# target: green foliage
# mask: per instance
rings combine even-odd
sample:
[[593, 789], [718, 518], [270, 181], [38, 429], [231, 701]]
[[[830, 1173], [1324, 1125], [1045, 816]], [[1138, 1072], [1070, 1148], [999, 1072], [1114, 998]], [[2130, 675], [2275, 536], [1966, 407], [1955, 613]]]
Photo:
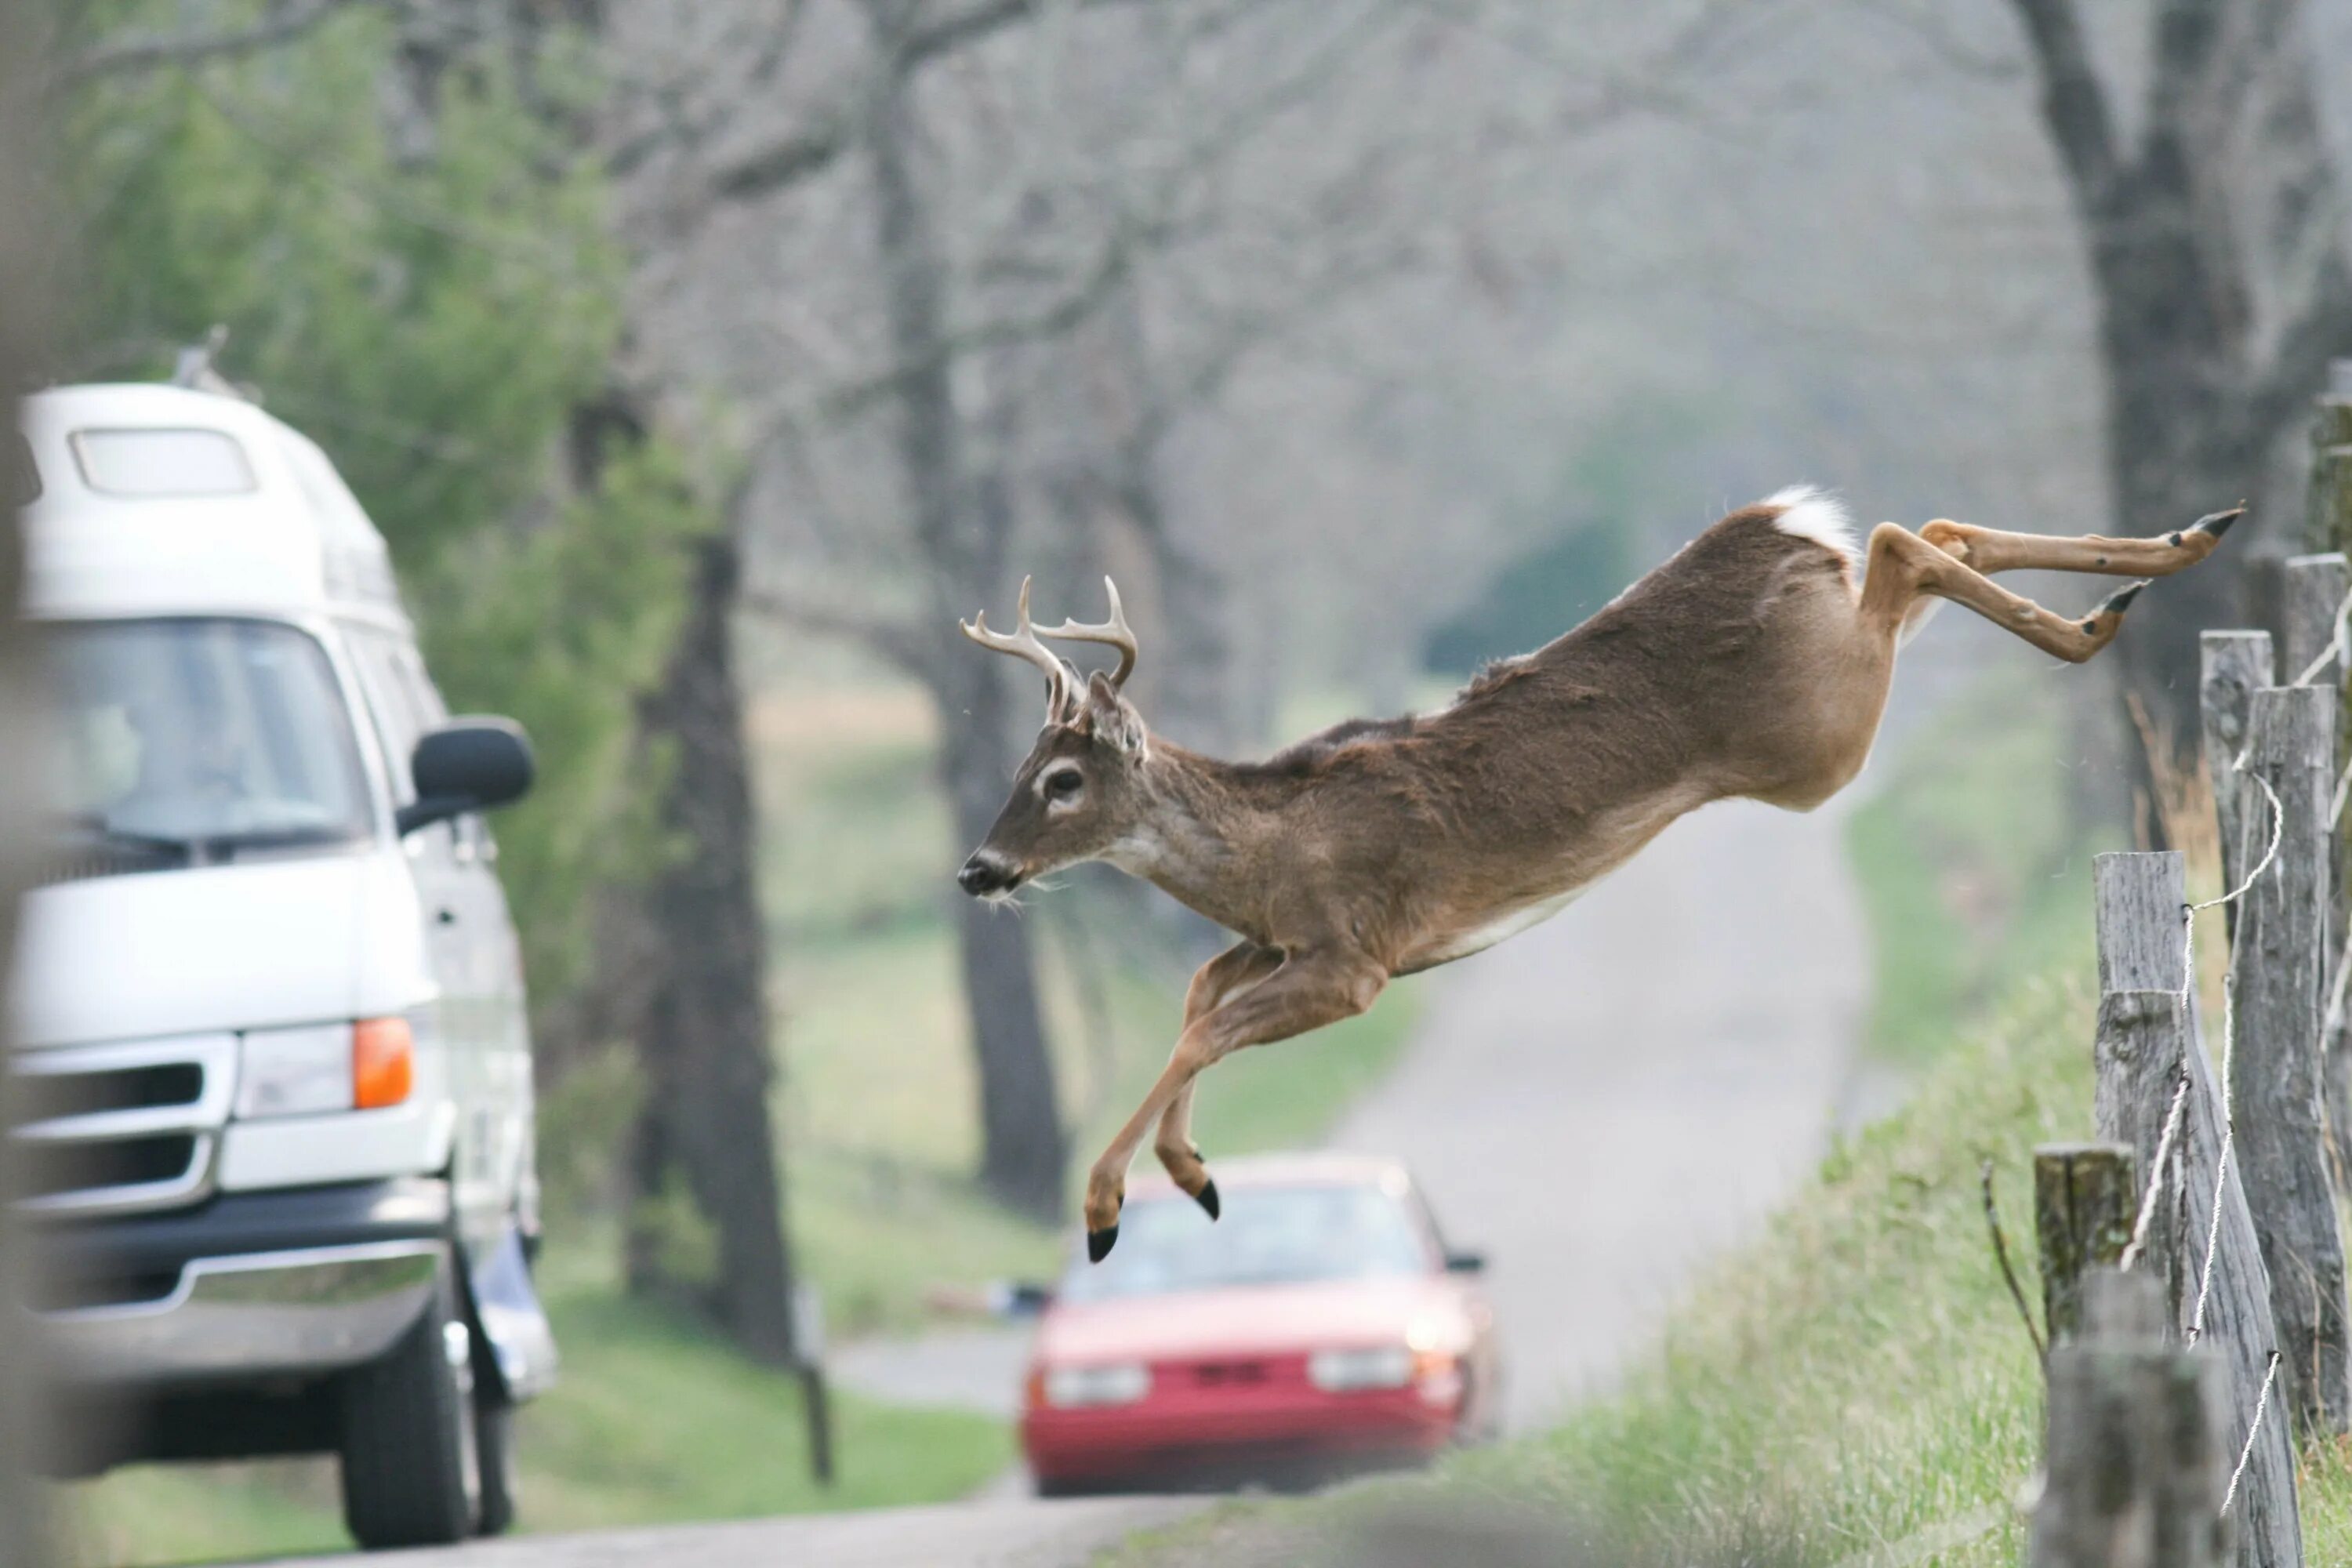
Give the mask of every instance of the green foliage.
[[[569, 155], [559, 129], [521, 106], [496, 60], [472, 61], [446, 83], [434, 155], [403, 165], [387, 144], [380, 106], [393, 44], [388, 26], [371, 9], [357, 8], [297, 47], [248, 61], [104, 81], [74, 96], [63, 113], [58, 185], [76, 205], [80, 254], [67, 360], [78, 378], [103, 371], [151, 374], [216, 322], [231, 329], [225, 372], [260, 387], [269, 405], [326, 445], [407, 568], [430, 560], [441, 545], [502, 521], [547, 489], [552, 443], [574, 399], [599, 384], [617, 337], [623, 258], [606, 233], [596, 171]], [[119, 25], [169, 23], [173, 6], [113, 6]]]
[[[531, 732], [541, 764], [538, 792], [499, 823], [505, 877], [542, 1008], [582, 976], [597, 888], [643, 873], [656, 853], [649, 816], [660, 769], [632, 765], [633, 697], [657, 678], [682, 595], [683, 541], [713, 522], [675, 450], [657, 441], [608, 461], [592, 493], [562, 499], [559, 441], [574, 405], [602, 390], [618, 339], [625, 258], [606, 229], [601, 176], [544, 106], [522, 102], [501, 58], [467, 58], [444, 77], [430, 155], [402, 161], [386, 138], [382, 105], [394, 37], [382, 14], [356, 7], [292, 47], [248, 60], [104, 81], [74, 96], [62, 113], [58, 185], [76, 211], [81, 262], [66, 332], [68, 374], [152, 374], [216, 322], [231, 330], [221, 368], [325, 446], [391, 543], [431, 665], [457, 708], [513, 713]], [[173, 7], [143, 2], [90, 6], [77, 21], [89, 31], [171, 24]]]
[[654, 815], [666, 769], [636, 759], [633, 697], [658, 679], [684, 599], [685, 542], [712, 523], [669, 446], [655, 441], [609, 461], [595, 492], [573, 500], [551, 525], [526, 531], [492, 528], [446, 548], [432, 566], [412, 576], [412, 604], [430, 606], [423, 626], [428, 656], [457, 708], [511, 712], [530, 728], [541, 767], [534, 794], [499, 819], [501, 879], [521, 917], [527, 971], [541, 997], [563, 994], [579, 980], [591, 955], [595, 890], [649, 874], [661, 850]]

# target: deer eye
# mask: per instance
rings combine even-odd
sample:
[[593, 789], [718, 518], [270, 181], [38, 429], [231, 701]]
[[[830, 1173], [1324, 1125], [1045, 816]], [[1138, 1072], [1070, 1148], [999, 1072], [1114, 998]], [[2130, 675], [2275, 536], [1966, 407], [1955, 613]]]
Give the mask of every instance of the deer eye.
[[1045, 780], [1046, 794], [1050, 799], [1066, 799], [1076, 794], [1084, 783], [1083, 774], [1078, 769], [1064, 768], [1049, 773]]

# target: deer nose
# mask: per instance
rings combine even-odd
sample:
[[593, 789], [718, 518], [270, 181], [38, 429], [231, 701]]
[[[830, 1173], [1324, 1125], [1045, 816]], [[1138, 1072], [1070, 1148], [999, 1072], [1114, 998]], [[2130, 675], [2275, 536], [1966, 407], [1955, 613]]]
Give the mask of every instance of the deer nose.
[[1019, 880], [1013, 868], [1002, 860], [983, 850], [975, 852], [965, 863], [957, 875], [958, 883], [968, 894], [978, 897], [1009, 889]]

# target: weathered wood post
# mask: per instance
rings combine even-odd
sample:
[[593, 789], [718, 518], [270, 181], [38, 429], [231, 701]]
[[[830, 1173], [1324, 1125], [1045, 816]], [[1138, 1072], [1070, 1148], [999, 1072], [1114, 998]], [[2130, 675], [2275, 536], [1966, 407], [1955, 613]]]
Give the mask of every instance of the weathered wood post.
[[2133, 1149], [2124, 1143], [2061, 1143], [2038, 1146], [2034, 1151], [2035, 1223], [2044, 1300], [2044, 1318], [2052, 1345], [2074, 1336], [2083, 1325], [2082, 1289], [2084, 1278], [2095, 1268], [2116, 1266], [2129, 1241], [2140, 1194]]
[[2276, 858], [2245, 894], [2232, 966], [2239, 1024], [2231, 1069], [2241, 1172], [2269, 1277], [2271, 1305], [2281, 1354], [2280, 1392], [2298, 1432], [2307, 1436], [2352, 1430], [2352, 1363], [2348, 1361], [2344, 1257], [2325, 1148], [2322, 1105], [2321, 989], [2330, 882], [2329, 800], [2334, 783], [2334, 692], [2315, 687], [2263, 689], [2252, 695], [2249, 768], [2269, 781], [2280, 802]]
[[[2140, 1268], [2156, 1270], [2176, 1329], [2185, 1330], [2195, 1314], [2207, 1235], [2216, 1234], [2203, 1342], [2221, 1361], [2223, 1426], [2237, 1442], [2250, 1430], [2275, 1340], [2265, 1268], [2237, 1171], [2218, 1186], [2221, 1224], [2212, 1228], [2222, 1129], [2222, 1108], [2198, 1034], [2196, 1004], [2187, 986], [2182, 858], [2178, 852], [2101, 855], [2095, 863], [2101, 999], [2095, 1047], [2095, 1117], [2098, 1137], [2131, 1144], [2145, 1181], [2158, 1179], [2155, 1152], [2176, 1090], [2185, 1074], [2189, 1084], [2182, 1123], [2161, 1176], [2166, 1184]], [[2303, 1562], [2289, 1423], [2264, 1419], [2234, 1504], [2238, 1568], [2280, 1568]]]
[[[2267, 831], [2260, 790], [2233, 765], [2244, 751], [2252, 693], [2276, 681], [2272, 637], [2262, 631], [2205, 631], [2200, 636], [2200, 711], [2204, 758], [2217, 808], [2225, 890], [2238, 887], [2259, 853], [2262, 840], [2254, 836]], [[2224, 906], [2226, 930], [2234, 937], [2238, 908]]]
[[[2336, 616], [2352, 583], [2352, 569], [2341, 549], [2288, 558], [2285, 563], [2282, 605], [2281, 681], [2294, 682], [2332, 646], [2336, 633]], [[2341, 1026], [2330, 1030], [2321, 1047], [2331, 1175], [2339, 1193], [2352, 1186], [2352, 1170], [2336, 1143], [2352, 1133], [2352, 1070]], [[2342, 841], [2332, 835], [2328, 850], [2330, 886], [2319, 983], [2324, 1007], [2334, 960], [2343, 948], [2351, 886]], [[2330, 693], [2329, 707], [2336, 713], [2332, 764], [2338, 776], [2345, 766], [2347, 739], [2352, 739], [2341, 714], [2347, 670], [2339, 660], [2315, 673], [2311, 683]]]
[[2050, 1356], [2044, 1487], [2033, 1513], [2028, 1561], [2032, 1568], [2221, 1568], [2235, 1561], [2230, 1520], [2221, 1513], [2233, 1447], [2219, 1418], [2221, 1368], [2217, 1356], [2168, 1343], [2161, 1288], [2147, 1275], [2100, 1269], [2085, 1278], [2086, 1321], [2076, 1342], [2053, 1347]]
[[2314, 465], [2311, 486], [2309, 537], [2314, 549], [2352, 552], [2352, 359], [2333, 362], [2328, 389], [2319, 399], [2314, 434]]
[[[2296, 681], [2334, 639], [2336, 614], [2352, 580], [2352, 572], [2342, 551], [2291, 556], [2284, 562], [2280, 619], [2280, 681]], [[2333, 691], [2341, 679], [2332, 668], [2315, 677], [2315, 684], [2325, 683]]]

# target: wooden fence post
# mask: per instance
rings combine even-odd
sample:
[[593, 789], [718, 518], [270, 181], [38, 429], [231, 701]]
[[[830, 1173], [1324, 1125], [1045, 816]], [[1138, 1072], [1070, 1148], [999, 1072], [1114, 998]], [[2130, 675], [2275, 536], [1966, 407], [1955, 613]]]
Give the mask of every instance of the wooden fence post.
[[[2200, 709], [2204, 759], [2215, 801], [2220, 831], [2224, 891], [2238, 887], [2259, 853], [2260, 840], [2249, 844], [2249, 835], [2267, 828], [2248, 804], [2262, 805], [2259, 789], [2232, 766], [2244, 749], [2252, 691], [2276, 683], [2272, 637], [2263, 631], [2204, 631], [2200, 636]], [[2233, 939], [2238, 911], [2235, 905], [2224, 906], [2225, 927]]]
[[2281, 1355], [2280, 1393], [2299, 1433], [2306, 1436], [2352, 1430], [2352, 1363], [2347, 1361], [2345, 1262], [2326, 1152], [2322, 1112], [2321, 985], [2329, 892], [2330, 835], [2327, 816], [2334, 778], [2334, 693], [2317, 687], [2263, 689], [2252, 698], [2250, 769], [2269, 781], [2280, 802], [2279, 845], [2274, 861], [2246, 892], [2232, 969], [2240, 1026], [2231, 1070], [2238, 1158], [2270, 1283], [2270, 1298]]
[[[2325, 552], [2291, 557], [2285, 562], [2282, 609], [2281, 681], [2294, 682], [2332, 643], [2336, 634], [2336, 615], [2352, 584], [2352, 567], [2339, 547]], [[2330, 1173], [2338, 1192], [2352, 1190], [2352, 1170], [2339, 1143], [2352, 1135], [2352, 1044], [2341, 1024], [2321, 1042]], [[2331, 832], [2328, 846], [2330, 888], [2319, 977], [2324, 1009], [2334, 963], [2343, 948], [2348, 914], [2352, 914], [2352, 879], [2342, 839]], [[2312, 683], [2330, 693], [2329, 708], [2336, 715], [2332, 765], [2337, 777], [2345, 766], [2352, 731], [2342, 716], [2347, 668], [2341, 660], [2315, 675]]]
[[2319, 398], [2314, 437], [2314, 466], [2311, 489], [2310, 542], [2314, 549], [2352, 552], [2352, 360], [2338, 360], [2330, 366], [2330, 389]]
[[[2336, 613], [2352, 580], [2352, 570], [2341, 550], [2288, 557], [2284, 563], [2280, 617], [2279, 680], [2292, 684], [2333, 640]], [[2330, 690], [2336, 689], [2340, 675], [2332, 669], [2315, 679], [2315, 685], [2324, 681]]]
[[2162, 1290], [2150, 1276], [2097, 1269], [2084, 1279], [2088, 1321], [2079, 1341], [2051, 1352], [2044, 1485], [2032, 1521], [2029, 1568], [2220, 1568], [2233, 1562], [2231, 1521], [2221, 1513], [2233, 1447], [2218, 1420], [2221, 1364], [2211, 1354], [2167, 1343]]
[[2061, 1143], [2038, 1146], [2034, 1151], [2035, 1221], [2044, 1299], [2044, 1318], [2052, 1345], [2076, 1336], [2083, 1324], [2082, 1288], [2084, 1276], [2095, 1267], [2117, 1265], [2128, 1243], [2140, 1195], [2133, 1149], [2123, 1143]]
[[[2197, 1006], [2187, 988], [2182, 857], [2177, 852], [2099, 855], [2095, 863], [2101, 1002], [2095, 1047], [2097, 1135], [2133, 1145], [2144, 1181], [2158, 1179], [2155, 1151], [2182, 1075], [2189, 1083], [2181, 1126], [2161, 1176], [2166, 1184], [2140, 1268], [2157, 1271], [2176, 1328], [2186, 1328], [2195, 1310], [2208, 1234], [2216, 1234], [2204, 1341], [2221, 1360], [2223, 1426], [2236, 1442], [2250, 1429], [2276, 1340], [2261, 1251], [2236, 1171], [2219, 1187], [2221, 1224], [2213, 1229], [2222, 1110], [2197, 1030]], [[2289, 1424], [2266, 1417], [2255, 1442], [2234, 1508], [2238, 1568], [2286, 1568], [2303, 1562]]]

